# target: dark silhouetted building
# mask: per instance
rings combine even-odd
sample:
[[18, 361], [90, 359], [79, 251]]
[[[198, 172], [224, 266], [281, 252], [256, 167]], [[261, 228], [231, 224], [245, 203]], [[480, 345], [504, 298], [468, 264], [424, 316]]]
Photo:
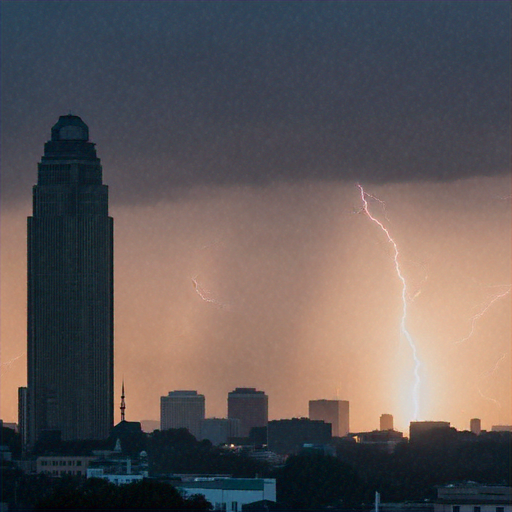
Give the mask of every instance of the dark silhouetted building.
[[309, 419], [314, 420], [321, 420], [332, 425], [332, 435], [336, 437], [343, 437], [349, 434], [349, 402], [342, 400], [313, 400], [309, 401]]
[[325, 445], [331, 442], [332, 438], [332, 433], [331, 424], [320, 420], [311, 420], [307, 418], [294, 418], [292, 419], [276, 420], [268, 422], [268, 449], [278, 454], [296, 454], [306, 445]]
[[420, 439], [427, 434], [431, 434], [432, 432], [441, 433], [447, 433], [451, 431], [450, 423], [442, 421], [411, 421], [410, 424], [410, 441], [412, 442]]
[[201, 423], [205, 418], [205, 397], [196, 391], [180, 390], [168, 392], [168, 396], [161, 397], [161, 430], [185, 428], [199, 440], [201, 431], [200, 429]]
[[237, 388], [228, 394], [228, 418], [236, 419], [240, 419], [240, 437], [248, 437], [253, 427], [266, 427], [268, 422], [268, 396], [262, 391], [258, 391], [254, 388]]
[[481, 433], [481, 420], [477, 418], [474, 418], [470, 420], [470, 430], [473, 434], [478, 435]]
[[107, 438], [113, 425], [113, 220], [108, 213], [108, 187], [102, 184], [102, 168], [93, 143], [89, 141], [88, 126], [76, 115], [61, 116], [51, 131], [51, 140], [44, 145], [44, 155], [38, 166], [38, 182], [33, 188], [33, 214], [28, 220], [28, 435], [30, 446], [35, 443], [43, 431], [60, 432], [63, 440], [87, 440]]
[[215, 446], [228, 443], [230, 439], [239, 437], [240, 423], [239, 419], [219, 418], [208, 418], [201, 421], [200, 429], [201, 433], [199, 439], [202, 440], [207, 439]]
[[390, 430], [394, 430], [393, 417], [391, 414], [382, 414], [380, 417], [380, 430], [383, 431]]

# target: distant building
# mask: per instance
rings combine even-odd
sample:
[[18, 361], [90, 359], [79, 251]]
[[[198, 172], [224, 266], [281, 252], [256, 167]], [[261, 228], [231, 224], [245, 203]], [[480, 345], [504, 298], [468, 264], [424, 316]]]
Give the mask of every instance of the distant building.
[[312, 445], [323, 445], [328, 444], [332, 441], [331, 424], [320, 420], [311, 420], [307, 418], [294, 418], [292, 419], [276, 420], [268, 422], [268, 449], [278, 454], [296, 454], [303, 448], [305, 444]]
[[450, 423], [442, 421], [410, 421], [409, 435], [410, 434], [409, 438], [411, 442], [420, 439], [424, 435], [436, 431], [446, 431], [446, 432], [450, 431]]
[[510, 425], [494, 425], [491, 430], [493, 431], [491, 432], [512, 432], [512, 426]]
[[139, 456], [134, 458], [128, 457], [122, 454], [120, 441], [118, 441], [114, 450], [99, 457], [89, 463], [87, 470], [87, 478], [100, 478], [116, 485], [123, 485], [142, 480], [149, 476], [148, 468], [147, 453], [143, 450]]
[[161, 397], [161, 430], [184, 428], [188, 429], [191, 434], [198, 438], [200, 437], [200, 426], [201, 422], [205, 417], [205, 397], [196, 391], [180, 390], [168, 392], [168, 396]]
[[357, 443], [364, 444], [369, 444], [381, 448], [391, 454], [397, 446], [406, 441], [403, 437], [403, 433], [390, 429], [376, 431], [350, 434], [355, 439]]
[[470, 420], [470, 430], [473, 434], [478, 435], [481, 433], [481, 420], [477, 418], [474, 418]]
[[512, 512], [512, 488], [508, 486], [482, 485], [474, 483], [468, 483], [459, 485], [451, 485], [437, 488], [437, 499], [434, 505], [434, 512]]
[[309, 420], [319, 420], [332, 424], [332, 436], [339, 437], [347, 436], [349, 432], [349, 401], [339, 400], [313, 400], [309, 401]]
[[[275, 503], [276, 499], [276, 480], [265, 478], [240, 478], [218, 477], [196, 477], [189, 480], [183, 478], [181, 482], [173, 484], [186, 496], [197, 494], [203, 495], [213, 506], [214, 510], [223, 511], [241, 512], [244, 507], [252, 503], [265, 501]], [[265, 510], [265, 508], [258, 508], [258, 510]]]
[[389, 414], [382, 414], [380, 417], [380, 430], [383, 431], [390, 430], [394, 430], [394, 428], [393, 415]]
[[39, 474], [45, 474], [54, 477], [60, 477], [65, 475], [80, 476], [86, 476], [87, 469], [91, 461], [95, 460], [97, 456], [77, 456], [55, 455], [51, 455], [49, 456], [39, 456], [36, 460], [36, 472]]
[[268, 423], [268, 396], [262, 391], [258, 391], [254, 388], [237, 388], [228, 394], [228, 418], [240, 420], [240, 437], [248, 437], [252, 427], [266, 427]]
[[207, 439], [215, 446], [227, 443], [230, 438], [236, 438], [240, 436], [240, 420], [232, 418], [208, 418], [201, 421], [199, 439], [202, 440]]

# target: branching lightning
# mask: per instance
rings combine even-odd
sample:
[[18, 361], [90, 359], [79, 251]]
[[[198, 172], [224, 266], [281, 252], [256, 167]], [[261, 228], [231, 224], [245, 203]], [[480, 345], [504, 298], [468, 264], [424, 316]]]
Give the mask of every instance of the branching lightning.
[[470, 339], [474, 332], [477, 321], [491, 308], [494, 303], [508, 295], [512, 291], [510, 285], [506, 291], [494, 296], [477, 314], [473, 316], [470, 330], [469, 334], [460, 340], [454, 343], [457, 344], [461, 344], [466, 342]]
[[419, 417], [419, 392], [420, 380], [419, 369], [421, 364], [417, 354], [417, 349], [411, 336], [406, 327], [407, 307], [407, 287], [405, 279], [401, 271], [399, 260], [399, 251], [396, 243], [391, 236], [387, 228], [376, 218], [370, 212], [367, 197], [375, 198], [365, 192], [361, 185], [357, 184], [363, 204], [363, 209], [367, 216], [376, 224], [377, 224], [387, 237], [389, 243], [391, 243], [394, 249], [394, 261], [396, 273], [402, 284], [402, 316], [400, 324], [400, 330], [406, 339], [411, 349], [414, 361], [414, 375], [415, 379], [413, 389], [414, 413], [414, 418], [416, 421]]

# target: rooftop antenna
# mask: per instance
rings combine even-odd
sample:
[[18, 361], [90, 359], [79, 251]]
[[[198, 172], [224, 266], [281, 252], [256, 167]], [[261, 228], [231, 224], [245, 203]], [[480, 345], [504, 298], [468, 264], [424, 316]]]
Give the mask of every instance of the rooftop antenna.
[[124, 380], [124, 378], [123, 377], [122, 386], [121, 403], [120, 407], [121, 413], [121, 421], [125, 421], [125, 411], [126, 407], [125, 402]]

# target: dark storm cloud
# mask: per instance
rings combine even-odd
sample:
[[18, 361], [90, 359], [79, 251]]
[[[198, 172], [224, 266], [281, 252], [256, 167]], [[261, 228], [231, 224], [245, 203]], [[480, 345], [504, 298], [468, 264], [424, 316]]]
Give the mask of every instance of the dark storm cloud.
[[424, 180], [451, 180], [467, 176], [510, 172], [510, 3], [503, 2], [6, 2], [2, 2], [2, 143], [3, 183], [11, 198], [19, 197], [35, 179], [35, 166], [55, 119], [71, 109], [90, 125], [91, 138], [97, 143], [108, 183], [116, 187], [120, 201], [153, 200], [196, 184], [265, 184], [276, 181], [317, 180], [360, 180], [376, 182]]

